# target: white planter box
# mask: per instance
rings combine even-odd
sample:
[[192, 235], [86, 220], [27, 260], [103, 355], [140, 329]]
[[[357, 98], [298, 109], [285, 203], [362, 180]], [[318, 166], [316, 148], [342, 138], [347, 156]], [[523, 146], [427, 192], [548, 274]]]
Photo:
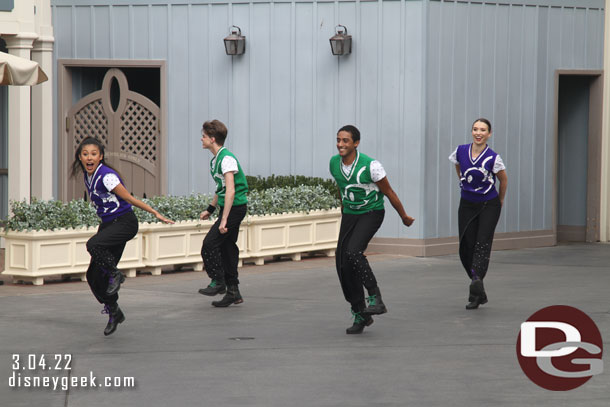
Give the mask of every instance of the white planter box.
[[327, 210], [312, 211], [308, 213], [294, 213], [278, 215], [254, 216], [249, 216], [247, 220], [248, 226], [248, 247], [247, 258], [254, 259], [255, 264], [260, 265], [264, 264], [264, 257], [272, 256], [289, 255], [296, 261], [300, 260], [302, 253], [314, 251], [322, 251], [329, 256], [333, 256], [337, 245], [341, 219], [341, 213], [340, 208]]
[[[3, 234], [6, 244], [4, 274], [13, 276], [13, 281], [30, 281], [35, 285], [42, 285], [45, 277], [53, 275], [66, 275], [75, 274], [79, 276], [82, 281], [86, 281], [86, 273], [90, 260], [90, 256], [86, 249], [86, 241], [97, 232], [97, 226], [92, 228], [70, 229], [63, 229], [51, 231], [10, 232]], [[139, 233], [127, 243], [121, 260], [118, 267], [130, 277], [135, 276], [136, 269], [144, 266], [142, 259], [142, 237]]]
[[[202, 243], [214, 222], [209, 221], [184, 221], [171, 225], [159, 223], [153, 224], [140, 224], [140, 230], [143, 235], [143, 245], [144, 249], [143, 260], [146, 267], [154, 275], [160, 275], [162, 267], [169, 266], [192, 265], [195, 270], [199, 271], [203, 270], [203, 264], [201, 254]], [[242, 222], [237, 243], [240, 250], [240, 258], [246, 252], [248, 231], [246, 225]]]
[[[322, 251], [329, 256], [334, 256], [340, 225], [341, 213], [338, 208], [332, 210], [262, 216], [247, 216], [242, 223], [237, 244], [240, 250], [240, 268], [244, 259], [252, 259], [258, 265], [264, 264], [264, 257], [287, 255], [299, 261], [303, 252]], [[13, 281], [30, 281], [37, 285], [42, 285], [46, 276], [76, 274], [85, 282], [90, 256], [86, 249], [86, 241], [96, 233], [97, 227], [89, 228], [50, 231], [10, 232], [3, 234], [6, 246], [4, 274], [13, 276]], [[160, 275], [162, 267], [192, 265], [195, 270], [203, 270], [203, 265], [200, 252], [203, 240], [212, 225], [213, 221], [184, 221], [171, 225], [159, 223], [152, 224], [140, 223], [138, 234], [128, 242], [118, 267], [129, 277], [136, 277], [136, 270], [146, 269], [154, 275]]]

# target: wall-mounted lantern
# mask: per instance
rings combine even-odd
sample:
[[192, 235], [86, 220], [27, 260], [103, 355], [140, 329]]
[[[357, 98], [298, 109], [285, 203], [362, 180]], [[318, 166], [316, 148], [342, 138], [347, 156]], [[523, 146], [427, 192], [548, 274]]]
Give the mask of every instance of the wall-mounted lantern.
[[336, 34], [329, 39], [330, 43], [333, 56], [334, 55], [346, 55], [351, 53], [352, 38], [351, 35], [347, 35], [347, 28], [342, 25], [336, 25]]
[[241, 29], [237, 26], [232, 26], [230, 30], [230, 35], [225, 38], [224, 39], [225, 50], [227, 55], [239, 55], [244, 54], [245, 50], [246, 37], [241, 35]]

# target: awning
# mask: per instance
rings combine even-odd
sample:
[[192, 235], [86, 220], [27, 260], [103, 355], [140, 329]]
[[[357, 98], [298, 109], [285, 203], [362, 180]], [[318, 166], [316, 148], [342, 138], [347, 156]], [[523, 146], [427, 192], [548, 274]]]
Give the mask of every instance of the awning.
[[38, 63], [34, 61], [22, 58], [2, 52], [0, 52], [0, 85], [19, 85], [32, 86], [48, 80], [47, 76], [40, 67]]

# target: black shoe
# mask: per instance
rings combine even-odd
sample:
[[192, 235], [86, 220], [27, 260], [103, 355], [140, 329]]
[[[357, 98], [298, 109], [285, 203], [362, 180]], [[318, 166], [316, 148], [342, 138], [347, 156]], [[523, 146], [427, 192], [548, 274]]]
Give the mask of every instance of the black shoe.
[[484, 290], [483, 282], [477, 279], [472, 281], [470, 285], [469, 300], [469, 304], [467, 304], [465, 308], [470, 310], [473, 309], [478, 309], [479, 305], [484, 304], [488, 302], [487, 296]]
[[227, 307], [233, 304], [240, 304], [244, 302], [237, 285], [227, 285], [227, 291], [224, 297], [219, 301], [213, 301], [212, 304], [215, 307]]
[[119, 289], [121, 284], [125, 281], [125, 277], [119, 270], [115, 268], [114, 270], [110, 271], [108, 286], [106, 290], [106, 296], [112, 296], [117, 293]]
[[109, 319], [106, 327], [104, 330], [104, 335], [106, 336], [110, 335], [116, 331], [118, 324], [119, 324], [125, 321], [125, 317], [122, 311], [119, 307], [117, 303], [109, 305], [105, 305], [101, 313], [109, 315]]
[[212, 279], [211, 283], [205, 288], [199, 289], [198, 292], [203, 295], [209, 296], [213, 296], [226, 293], [226, 286], [224, 282], [219, 280]]
[[352, 314], [354, 318], [354, 322], [352, 326], [346, 329], [346, 334], [361, 334], [366, 326], [369, 326], [373, 324], [373, 318], [369, 315], [364, 314], [360, 312], [354, 312], [352, 309]]
[[[486, 294], [483, 287], [483, 292], [481, 297], [480, 299], [480, 303], [481, 305], [487, 303], [488, 301], [487, 295]], [[473, 302], [475, 297], [470, 293], [469, 292], [468, 301], [469, 302]], [[482, 279], [481, 282], [482, 284]]]
[[381, 296], [379, 288], [376, 287], [370, 291], [367, 299], [369, 306], [363, 311], [363, 315], [378, 315], [383, 314], [387, 312], [387, 308], [383, 302]]

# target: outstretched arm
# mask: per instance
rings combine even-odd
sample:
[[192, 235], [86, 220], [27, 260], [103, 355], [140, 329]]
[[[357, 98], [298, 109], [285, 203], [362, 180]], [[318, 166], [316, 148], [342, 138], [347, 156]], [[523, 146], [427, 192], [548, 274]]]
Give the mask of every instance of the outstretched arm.
[[387, 176], [382, 179], [376, 183], [382, 193], [387, 196], [390, 202], [401, 218], [404, 225], [411, 226], [415, 219], [407, 215], [400, 200], [390, 185]]
[[163, 222], [171, 224], [175, 222], [166, 218], [157, 211], [147, 204], [131, 195], [122, 184], [118, 184], [111, 192], [117, 195], [124, 200], [132, 205], [144, 210], [154, 215], [158, 219]]

